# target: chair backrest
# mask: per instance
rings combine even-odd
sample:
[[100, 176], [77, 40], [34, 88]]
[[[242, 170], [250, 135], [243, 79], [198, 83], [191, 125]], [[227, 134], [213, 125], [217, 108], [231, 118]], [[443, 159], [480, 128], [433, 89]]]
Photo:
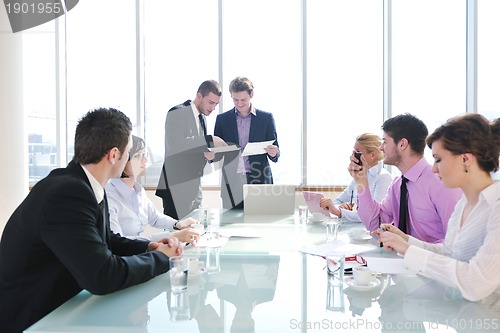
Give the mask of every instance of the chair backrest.
[[295, 206], [295, 185], [260, 184], [243, 184], [244, 202], [244, 214], [263, 215], [293, 215]]

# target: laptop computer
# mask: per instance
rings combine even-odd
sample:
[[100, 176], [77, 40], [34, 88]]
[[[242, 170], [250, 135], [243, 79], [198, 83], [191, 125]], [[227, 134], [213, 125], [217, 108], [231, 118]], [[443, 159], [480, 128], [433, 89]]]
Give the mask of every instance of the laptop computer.
[[244, 214], [263, 215], [293, 215], [295, 207], [295, 185], [260, 184], [243, 184], [244, 206]]

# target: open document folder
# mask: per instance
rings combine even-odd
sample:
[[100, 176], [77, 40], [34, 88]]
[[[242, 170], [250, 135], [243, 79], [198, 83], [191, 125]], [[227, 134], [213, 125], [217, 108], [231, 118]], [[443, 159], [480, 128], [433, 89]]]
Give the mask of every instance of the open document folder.
[[239, 147], [236, 145], [226, 145], [228, 146], [213, 147], [207, 149], [211, 152], [218, 153], [226, 152], [235, 151], [239, 150]]
[[246, 145], [244, 150], [242, 154], [242, 156], [248, 156], [255, 155], [264, 154], [266, 153], [265, 148], [269, 147], [268, 146], [273, 144], [275, 140], [269, 140], [271, 141], [254, 142], [250, 142]]
[[323, 196], [323, 194], [314, 192], [310, 192], [304, 191], [303, 194], [305, 200], [309, 210], [312, 213], [321, 213], [324, 215], [329, 217], [330, 215], [328, 211], [320, 207], [320, 201]]

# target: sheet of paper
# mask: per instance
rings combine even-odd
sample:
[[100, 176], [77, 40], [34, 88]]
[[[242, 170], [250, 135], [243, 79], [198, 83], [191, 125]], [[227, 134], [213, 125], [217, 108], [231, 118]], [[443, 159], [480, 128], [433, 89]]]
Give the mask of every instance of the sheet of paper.
[[376, 248], [376, 246], [370, 243], [366, 244], [353, 244], [344, 242], [340, 240], [334, 240], [336, 241], [328, 242], [323, 244], [315, 245], [310, 246], [299, 249], [300, 252], [307, 254], [325, 257], [329, 253], [334, 251], [337, 252], [342, 252], [346, 255], [362, 254], [362, 253], [370, 250]]
[[275, 140], [269, 140], [271, 141], [255, 142], [248, 142], [242, 154], [242, 156], [248, 156], [255, 155], [264, 154], [266, 153], [265, 148], [267, 148], [267, 146], [272, 145]]
[[228, 145], [227, 146], [215, 147], [209, 148], [207, 149], [211, 152], [218, 153], [226, 152], [235, 151], [239, 150], [239, 147], [236, 145]]
[[328, 211], [320, 207], [320, 199], [324, 196], [321, 193], [304, 191], [303, 194], [305, 200], [309, 210], [312, 213], [321, 213], [326, 216], [330, 216]]
[[367, 262], [367, 266], [372, 270], [380, 273], [393, 274], [408, 274], [413, 275], [417, 273], [406, 268], [404, 261], [402, 257], [370, 257], [364, 256]]

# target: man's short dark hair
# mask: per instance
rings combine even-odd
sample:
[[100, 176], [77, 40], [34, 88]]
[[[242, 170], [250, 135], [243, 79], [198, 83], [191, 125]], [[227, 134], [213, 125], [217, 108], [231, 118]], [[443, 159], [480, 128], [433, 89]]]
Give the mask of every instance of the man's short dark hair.
[[229, 87], [230, 94], [231, 93], [235, 93], [245, 91], [250, 95], [252, 94], [254, 87], [252, 81], [245, 77], [237, 77], [231, 81]]
[[199, 87], [197, 92], [201, 93], [202, 97], [203, 97], [207, 96], [210, 92], [218, 96], [222, 96], [222, 90], [218, 82], [214, 80], [205, 80]]
[[128, 143], [132, 129], [132, 124], [129, 118], [125, 114], [118, 110], [111, 108], [99, 108], [87, 113], [79, 122], [76, 128], [75, 135], [74, 162], [82, 164], [94, 164], [99, 162], [105, 154], [109, 152], [113, 147], [117, 147], [124, 157], [128, 152], [124, 151]]
[[416, 153], [423, 155], [425, 149], [428, 132], [427, 126], [418, 118], [408, 113], [405, 113], [391, 118], [385, 121], [382, 126], [382, 130], [392, 138], [396, 144], [402, 139], [406, 138], [412, 150]]

